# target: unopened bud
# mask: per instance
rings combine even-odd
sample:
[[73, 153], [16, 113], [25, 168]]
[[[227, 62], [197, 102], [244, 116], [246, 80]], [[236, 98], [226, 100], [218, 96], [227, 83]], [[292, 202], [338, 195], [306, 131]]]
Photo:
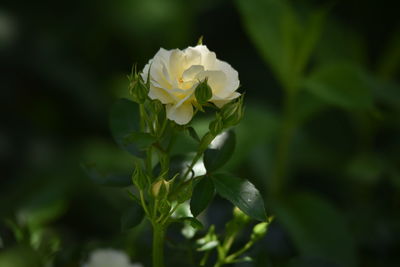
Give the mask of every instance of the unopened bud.
[[234, 207], [233, 212], [234, 217], [236, 222], [239, 224], [245, 224], [250, 221], [250, 217], [241, 211], [238, 207]]
[[169, 183], [163, 179], [160, 179], [152, 184], [151, 191], [152, 194], [155, 198], [162, 199], [166, 198], [169, 192]]
[[159, 210], [161, 214], [167, 214], [169, 213], [171, 209], [171, 205], [169, 201], [165, 199], [161, 200], [159, 204], [158, 209]]
[[215, 136], [216, 136], [224, 129], [224, 125], [222, 120], [222, 116], [218, 113], [216, 113], [216, 117], [215, 120], [211, 121], [211, 123], [209, 125], [209, 129], [211, 134]]
[[220, 112], [222, 117], [223, 123], [225, 128], [238, 124], [241, 120], [244, 114], [243, 99], [243, 95], [240, 97], [235, 101], [230, 102], [223, 106]]
[[258, 240], [265, 236], [265, 235], [267, 232], [269, 223], [267, 222], [262, 222], [257, 224], [256, 224], [253, 229], [252, 236], [251, 234], [251, 239], [256, 240]]
[[205, 77], [204, 81], [200, 82], [197, 86], [195, 90], [195, 95], [197, 102], [201, 105], [202, 105], [208, 102], [212, 97], [212, 90], [208, 84], [208, 79], [206, 78]]
[[155, 112], [157, 114], [162, 111], [163, 111], [164, 105], [158, 100], [153, 100], [152, 103], [153, 109]]
[[130, 88], [130, 94], [132, 95], [133, 101], [134, 101], [140, 104], [143, 104], [148, 97], [149, 89], [144, 82], [141, 76], [136, 73], [135, 72], [134, 76], [131, 81]]

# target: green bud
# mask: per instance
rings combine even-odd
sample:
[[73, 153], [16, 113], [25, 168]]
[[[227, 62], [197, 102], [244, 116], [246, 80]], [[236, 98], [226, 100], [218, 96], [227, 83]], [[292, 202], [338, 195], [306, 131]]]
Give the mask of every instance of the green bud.
[[165, 199], [167, 196], [169, 192], [170, 183], [163, 179], [159, 179], [152, 184], [151, 189], [152, 196], [159, 199]]
[[152, 107], [155, 113], [157, 114], [161, 112], [162, 110], [163, 112], [164, 106], [159, 100], [153, 100], [152, 103]]
[[233, 212], [234, 218], [237, 223], [241, 225], [243, 225], [247, 223], [251, 220], [249, 216], [248, 216], [244, 213], [237, 207], [234, 207]]
[[221, 133], [224, 128], [224, 125], [222, 120], [222, 116], [218, 113], [216, 113], [216, 119], [212, 121], [209, 125], [209, 129], [211, 134], [215, 136], [216, 136], [220, 133]]
[[135, 170], [134, 171], [132, 175], [132, 182], [135, 184], [137, 188], [141, 190], [145, 190], [147, 188], [148, 184], [148, 178], [144, 172], [139, 164], [136, 164]]
[[251, 237], [252, 240], [258, 240], [265, 236], [265, 235], [267, 232], [269, 223], [267, 222], [263, 222], [256, 224], [253, 229], [253, 231]]
[[205, 78], [204, 81], [200, 82], [197, 86], [195, 90], [195, 95], [197, 102], [201, 105], [205, 104], [211, 99], [212, 95], [212, 90], [208, 84], [208, 78]]
[[224, 126], [224, 128], [227, 128], [235, 125], [239, 123], [243, 117], [244, 113], [243, 100], [243, 96], [242, 94], [235, 102], [235, 100], [228, 103], [223, 106], [220, 112]]
[[164, 199], [159, 202], [158, 211], [162, 214], [168, 214], [171, 210], [171, 205], [169, 201], [165, 199]]
[[149, 88], [144, 82], [141, 76], [136, 73], [135, 73], [132, 79], [131, 80], [129, 88], [130, 90], [130, 94], [132, 95], [133, 101], [134, 101], [140, 104], [143, 104], [148, 97], [149, 89]]

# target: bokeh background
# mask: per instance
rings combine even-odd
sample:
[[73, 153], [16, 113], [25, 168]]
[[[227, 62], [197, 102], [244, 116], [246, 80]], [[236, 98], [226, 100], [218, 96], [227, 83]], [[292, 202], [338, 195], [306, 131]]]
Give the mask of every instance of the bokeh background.
[[[241, 91], [246, 91], [246, 116], [237, 129], [238, 143], [235, 154], [227, 168], [250, 180], [263, 192], [269, 213], [277, 216], [267, 235], [249, 254], [256, 260], [236, 266], [344, 266], [400, 266], [400, 87], [399, 83], [400, 39], [399, 4], [394, 1], [236, 0], [160, 0], [14, 1], [3, 0], [0, 5], [1, 118], [0, 137], [0, 267], [34, 266], [44, 258], [52, 258], [54, 266], [79, 266], [93, 248], [110, 247], [125, 250], [133, 260], [149, 266], [151, 237], [148, 225], [142, 224], [135, 230], [120, 232], [120, 212], [128, 204], [124, 189], [99, 187], [89, 180], [80, 167], [80, 163], [92, 161], [110, 170], [128, 173], [132, 168], [132, 159], [115, 145], [108, 129], [108, 111], [111, 104], [120, 97], [129, 97], [127, 75], [135, 62], [140, 68], [162, 47], [167, 49], [192, 47], [203, 34], [205, 43], [221, 59], [229, 62], [240, 73]], [[187, 241], [179, 236], [179, 229], [172, 229], [170, 235], [168, 266], [190, 266]], [[215, 199], [204, 219], [216, 224], [219, 230], [230, 217], [230, 205], [222, 199]], [[193, 126], [203, 123], [194, 121]]]

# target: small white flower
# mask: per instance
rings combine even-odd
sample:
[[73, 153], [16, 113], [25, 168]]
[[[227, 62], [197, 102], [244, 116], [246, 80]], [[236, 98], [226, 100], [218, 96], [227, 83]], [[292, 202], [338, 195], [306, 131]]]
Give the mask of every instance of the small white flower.
[[112, 249], [100, 249], [93, 251], [90, 255], [89, 260], [85, 265], [84, 263], [83, 267], [143, 267], [141, 264], [137, 263], [130, 263], [129, 257], [124, 253], [124, 252]]
[[212, 52], [204, 45], [198, 45], [194, 47], [189, 47], [183, 50], [176, 49], [170, 50], [160, 49], [144, 68], [141, 75], [146, 83], [150, 68], [150, 86], [149, 97], [152, 99], [157, 99], [166, 105], [167, 118], [174, 121], [178, 124], [186, 124], [193, 118], [193, 108], [192, 103], [195, 99], [194, 93], [197, 85], [208, 77], [208, 83], [212, 90], [213, 97], [209, 101], [220, 107], [241, 95], [236, 91], [239, 86], [238, 72], [232, 68], [229, 64], [216, 58], [216, 54]]

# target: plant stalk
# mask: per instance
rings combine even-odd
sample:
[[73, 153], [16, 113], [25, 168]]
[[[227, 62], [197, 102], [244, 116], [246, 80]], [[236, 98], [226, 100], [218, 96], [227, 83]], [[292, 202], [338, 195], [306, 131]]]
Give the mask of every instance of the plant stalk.
[[283, 120], [281, 130], [280, 138], [278, 143], [277, 152], [277, 160], [275, 165], [276, 167], [272, 176], [271, 181], [269, 185], [269, 190], [271, 195], [277, 195], [282, 192], [284, 186], [285, 188], [288, 163], [289, 162], [290, 148], [295, 128], [295, 114], [296, 92], [287, 90], [287, 93], [285, 98]]
[[152, 254], [153, 260], [153, 267], [164, 267], [164, 248], [165, 230], [164, 226], [157, 225], [153, 224], [153, 256]]

